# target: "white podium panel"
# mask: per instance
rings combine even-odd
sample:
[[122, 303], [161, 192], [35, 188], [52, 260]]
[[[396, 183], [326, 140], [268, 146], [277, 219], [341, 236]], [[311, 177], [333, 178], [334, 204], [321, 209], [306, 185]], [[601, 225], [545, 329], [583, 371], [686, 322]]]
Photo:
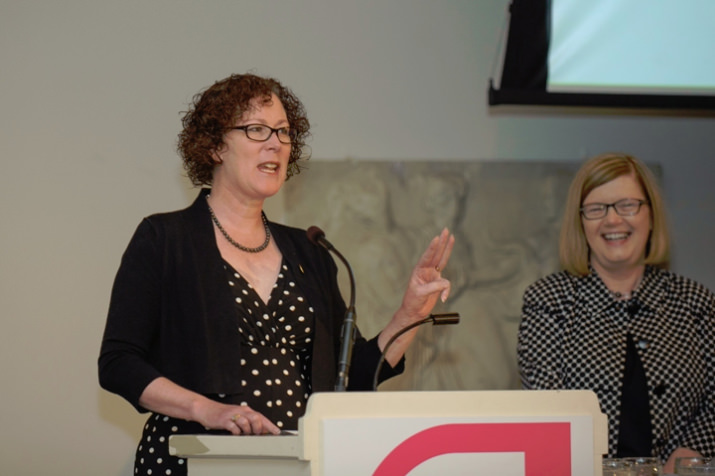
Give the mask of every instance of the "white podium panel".
[[314, 394], [309, 399], [305, 416], [300, 419], [298, 435], [292, 436], [238, 436], [178, 435], [170, 437], [171, 453], [188, 458], [190, 476], [250, 475], [391, 476], [424, 476], [436, 474], [506, 476], [576, 476], [601, 474], [601, 455], [607, 451], [607, 419], [600, 411], [595, 393], [588, 391], [457, 391], [453, 392], [355, 392]]

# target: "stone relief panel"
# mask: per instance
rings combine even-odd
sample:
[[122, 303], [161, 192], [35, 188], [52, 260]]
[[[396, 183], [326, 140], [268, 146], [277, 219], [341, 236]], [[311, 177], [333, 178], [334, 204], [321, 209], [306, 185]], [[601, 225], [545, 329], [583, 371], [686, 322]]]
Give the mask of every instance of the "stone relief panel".
[[[443, 274], [452, 281], [451, 295], [445, 304], [438, 304], [434, 312], [460, 312], [461, 322], [455, 326], [421, 326], [408, 353], [406, 373], [380, 385], [384, 390], [475, 390], [520, 388], [516, 362], [516, 340], [523, 290], [533, 281], [558, 269], [558, 238], [561, 216], [568, 186], [578, 164], [553, 162], [473, 162], [311, 161], [304, 172], [288, 181], [283, 191], [285, 224], [301, 227], [319, 226], [350, 263], [355, 274], [357, 326], [367, 338], [377, 334], [399, 306], [410, 272], [431, 239], [446, 226], [456, 235], [456, 244], [449, 264]], [[339, 278], [345, 300], [349, 299], [348, 271], [338, 262]]]

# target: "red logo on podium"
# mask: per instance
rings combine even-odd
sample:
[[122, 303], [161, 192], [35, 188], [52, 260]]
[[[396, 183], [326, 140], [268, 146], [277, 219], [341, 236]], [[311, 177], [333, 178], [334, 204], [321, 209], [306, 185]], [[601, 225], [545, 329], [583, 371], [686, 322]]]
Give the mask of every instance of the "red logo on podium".
[[372, 476], [404, 476], [423, 462], [440, 455], [456, 453], [485, 453], [520, 452], [525, 454], [525, 476], [571, 476], [571, 454], [570, 423], [566, 422], [543, 423], [479, 423], [439, 425], [416, 433], [395, 447], [379, 465]]

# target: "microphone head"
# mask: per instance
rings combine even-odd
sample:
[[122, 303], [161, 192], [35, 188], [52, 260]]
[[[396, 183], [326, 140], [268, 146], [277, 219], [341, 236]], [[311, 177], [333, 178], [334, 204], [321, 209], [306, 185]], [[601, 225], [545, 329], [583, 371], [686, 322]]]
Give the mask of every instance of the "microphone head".
[[433, 325], [439, 325], [458, 324], [460, 321], [460, 317], [459, 313], [454, 312], [452, 313], [432, 314], [428, 317], [432, 320]]
[[325, 237], [325, 233], [319, 227], [315, 226], [310, 226], [306, 232], [308, 239], [313, 243], [320, 246], [320, 239]]

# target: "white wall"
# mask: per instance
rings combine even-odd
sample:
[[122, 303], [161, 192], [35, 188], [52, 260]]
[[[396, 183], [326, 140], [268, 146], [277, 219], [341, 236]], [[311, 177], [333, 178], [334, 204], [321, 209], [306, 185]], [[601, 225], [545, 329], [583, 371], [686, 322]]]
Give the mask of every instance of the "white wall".
[[506, 19], [507, 0], [410, 0], [198, 1], [0, 0], [0, 225], [0, 302], [3, 306], [0, 339], [0, 380], [2, 384], [0, 473], [18, 475], [57, 474], [128, 475], [142, 419], [120, 399], [97, 388], [96, 362], [111, 284], [121, 254], [137, 222], [147, 213], [184, 207], [192, 197], [174, 150], [180, 112], [194, 93], [231, 73], [250, 71], [278, 77], [303, 98], [314, 126], [313, 168], [323, 159], [408, 159], [455, 160], [543, 159], [576, 160], [607, 150], [624, 150], [663, 166], [666, 196], [670, 203], [676, 247], [675, 268], [715, 289], [714, 162], [715, 122], [712, 118], [488, 110], [485, 93]]

